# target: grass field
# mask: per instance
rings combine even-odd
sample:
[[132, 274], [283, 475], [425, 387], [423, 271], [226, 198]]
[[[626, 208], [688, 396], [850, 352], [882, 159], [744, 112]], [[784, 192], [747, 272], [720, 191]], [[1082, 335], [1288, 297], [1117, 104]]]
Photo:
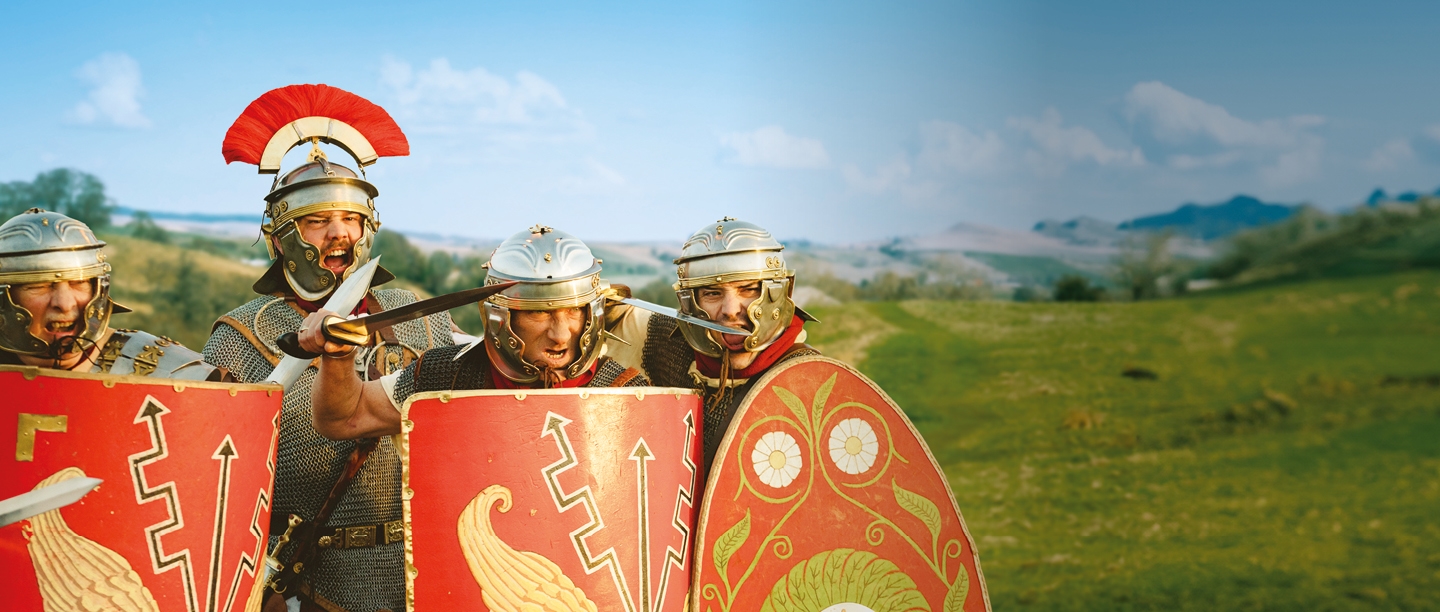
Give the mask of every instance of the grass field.
[[914, 419], [944, 466], [978, 547], [995, 609], [1112, 610], [1440, 610], [1440, 274], [1427, 272], [1274, 286], [1258, 290], [1154, 302], [1081, 304], [982, 302], [858, 303], [821, 311], [810, 340], [830, 352], [857, 361]]

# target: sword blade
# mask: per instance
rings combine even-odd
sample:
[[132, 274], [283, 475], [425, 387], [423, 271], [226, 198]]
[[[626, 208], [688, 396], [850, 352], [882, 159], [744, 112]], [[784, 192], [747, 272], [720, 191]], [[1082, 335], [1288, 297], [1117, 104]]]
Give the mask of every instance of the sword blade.
[[618, 301], [626, 304], [683, 321], [725, 334], [747, 336], [752, 332], [730, 327], [708, 320], [681, 313], [676, 309], [633, 298], [623, 298]]
[[[350, 313], [359, 303], [367, 293], [381, 257], [377, 255], [347, 278], [331, 295], [324, 305], [324, 309], [339, 313]], [[301, 359], [287, 354], [266, 379], [266, 382], [278, 383], [287, 389], [297, 380], [314, 357]]]
[[83, 477], [62, 481], [0, 502], [0, 526], [8, 525], [37, 515], [47, 511], [57, 509], [78, 501], [101, 483], [102, 479]]
[[324, 331], [325, 335], [334, 341], [342, 343], [351, 343], [345, 336], [367, 336], [371, 333], [394, 325], [480, 301], [515, 285], [516, 280], [460, 291], [419, 301], [381, 312], [326, 324]]

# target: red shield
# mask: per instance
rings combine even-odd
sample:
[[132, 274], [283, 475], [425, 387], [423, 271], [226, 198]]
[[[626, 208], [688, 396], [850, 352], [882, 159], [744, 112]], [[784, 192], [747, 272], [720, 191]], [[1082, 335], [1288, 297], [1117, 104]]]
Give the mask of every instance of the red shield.
[[419, 393], [403, 408], [406, 545], [412, 565], [408, 575], [411, 610], [587, 610], [654, 612], [683, 610], [686, 602], [701, 449], [698, 428], [701, 401], [691, 392], [677, 389], [635, 388], [528, 391], [472, 391], [453, 394]]
[[0, 498], [8, 498], [76, 476], [102, 478], [103, 484], [76, 503], [0, 528], [0, 592], [5, 593], [7, 609], [28, 610], [92, 609], [191, 612], [199, 610], [258, 610], [257, 567], [262, 573], [281, 389], [270, 385], [243, 385], [167, 380], [0, 366], [0, 386], [5, 396], [0, 409], [0, 439], [15, 445], [0, 456]]
[[697, 538], [695, 579], [692, 584], [694, 610], [711, 612], [869, 610], [990, 610], [973, 544], [943, 473], [903, 412], [872, 382], [844, 363], [820, 356], [784, 361], [758, 380], [739, 408], [717, 453], [704, 495]]

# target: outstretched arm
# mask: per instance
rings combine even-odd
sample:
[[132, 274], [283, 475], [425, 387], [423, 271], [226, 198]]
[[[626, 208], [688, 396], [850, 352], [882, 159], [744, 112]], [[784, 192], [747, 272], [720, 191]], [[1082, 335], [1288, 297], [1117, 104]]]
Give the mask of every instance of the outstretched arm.
[[298, 333], [300, 345], [307, 351], [321, 353], [319, 372], [312, 388], [312, 421], [316, 431], [326, 438], [334, 440], [365, 438], [400, 433], [400, 415], [379, 381], [361, 381], [355, 369], [353, 357], [355, 347], [328, 341], [321, 332], [320, 328], [326, 316], [334, 316], [332, 312], [321, 310], [306, 317]]

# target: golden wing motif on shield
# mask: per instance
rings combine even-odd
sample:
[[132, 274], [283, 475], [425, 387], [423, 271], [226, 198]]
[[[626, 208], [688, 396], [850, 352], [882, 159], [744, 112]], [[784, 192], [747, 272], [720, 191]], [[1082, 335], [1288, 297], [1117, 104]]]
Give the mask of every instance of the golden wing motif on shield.
[[[30, 519], [27, 548], [30, 554], [46, 610], [117, 610], [141, 612], [159, 611], [159, 607], [153, 597], [124, 557], [73, 531], [57, 509], [45, 512]], [[68, 467], [41, 481], [36, 489], [86, 475], [77, 467]]]
[[512, 502], [511, 490], [501, 485], [491, 485], [475, 497], [461, 514], [458, 523], [458, 537], [470, 571], [482, 590], [482, 596], [487, 607], [498, 612], [516, 612], [535, 609], [574, 612], [596, 612], [596, 607], [556, 564], [537, 553], [515, 550], [495, 535], [488, 511], [499, 501], [499, 512], [508, 512]]

